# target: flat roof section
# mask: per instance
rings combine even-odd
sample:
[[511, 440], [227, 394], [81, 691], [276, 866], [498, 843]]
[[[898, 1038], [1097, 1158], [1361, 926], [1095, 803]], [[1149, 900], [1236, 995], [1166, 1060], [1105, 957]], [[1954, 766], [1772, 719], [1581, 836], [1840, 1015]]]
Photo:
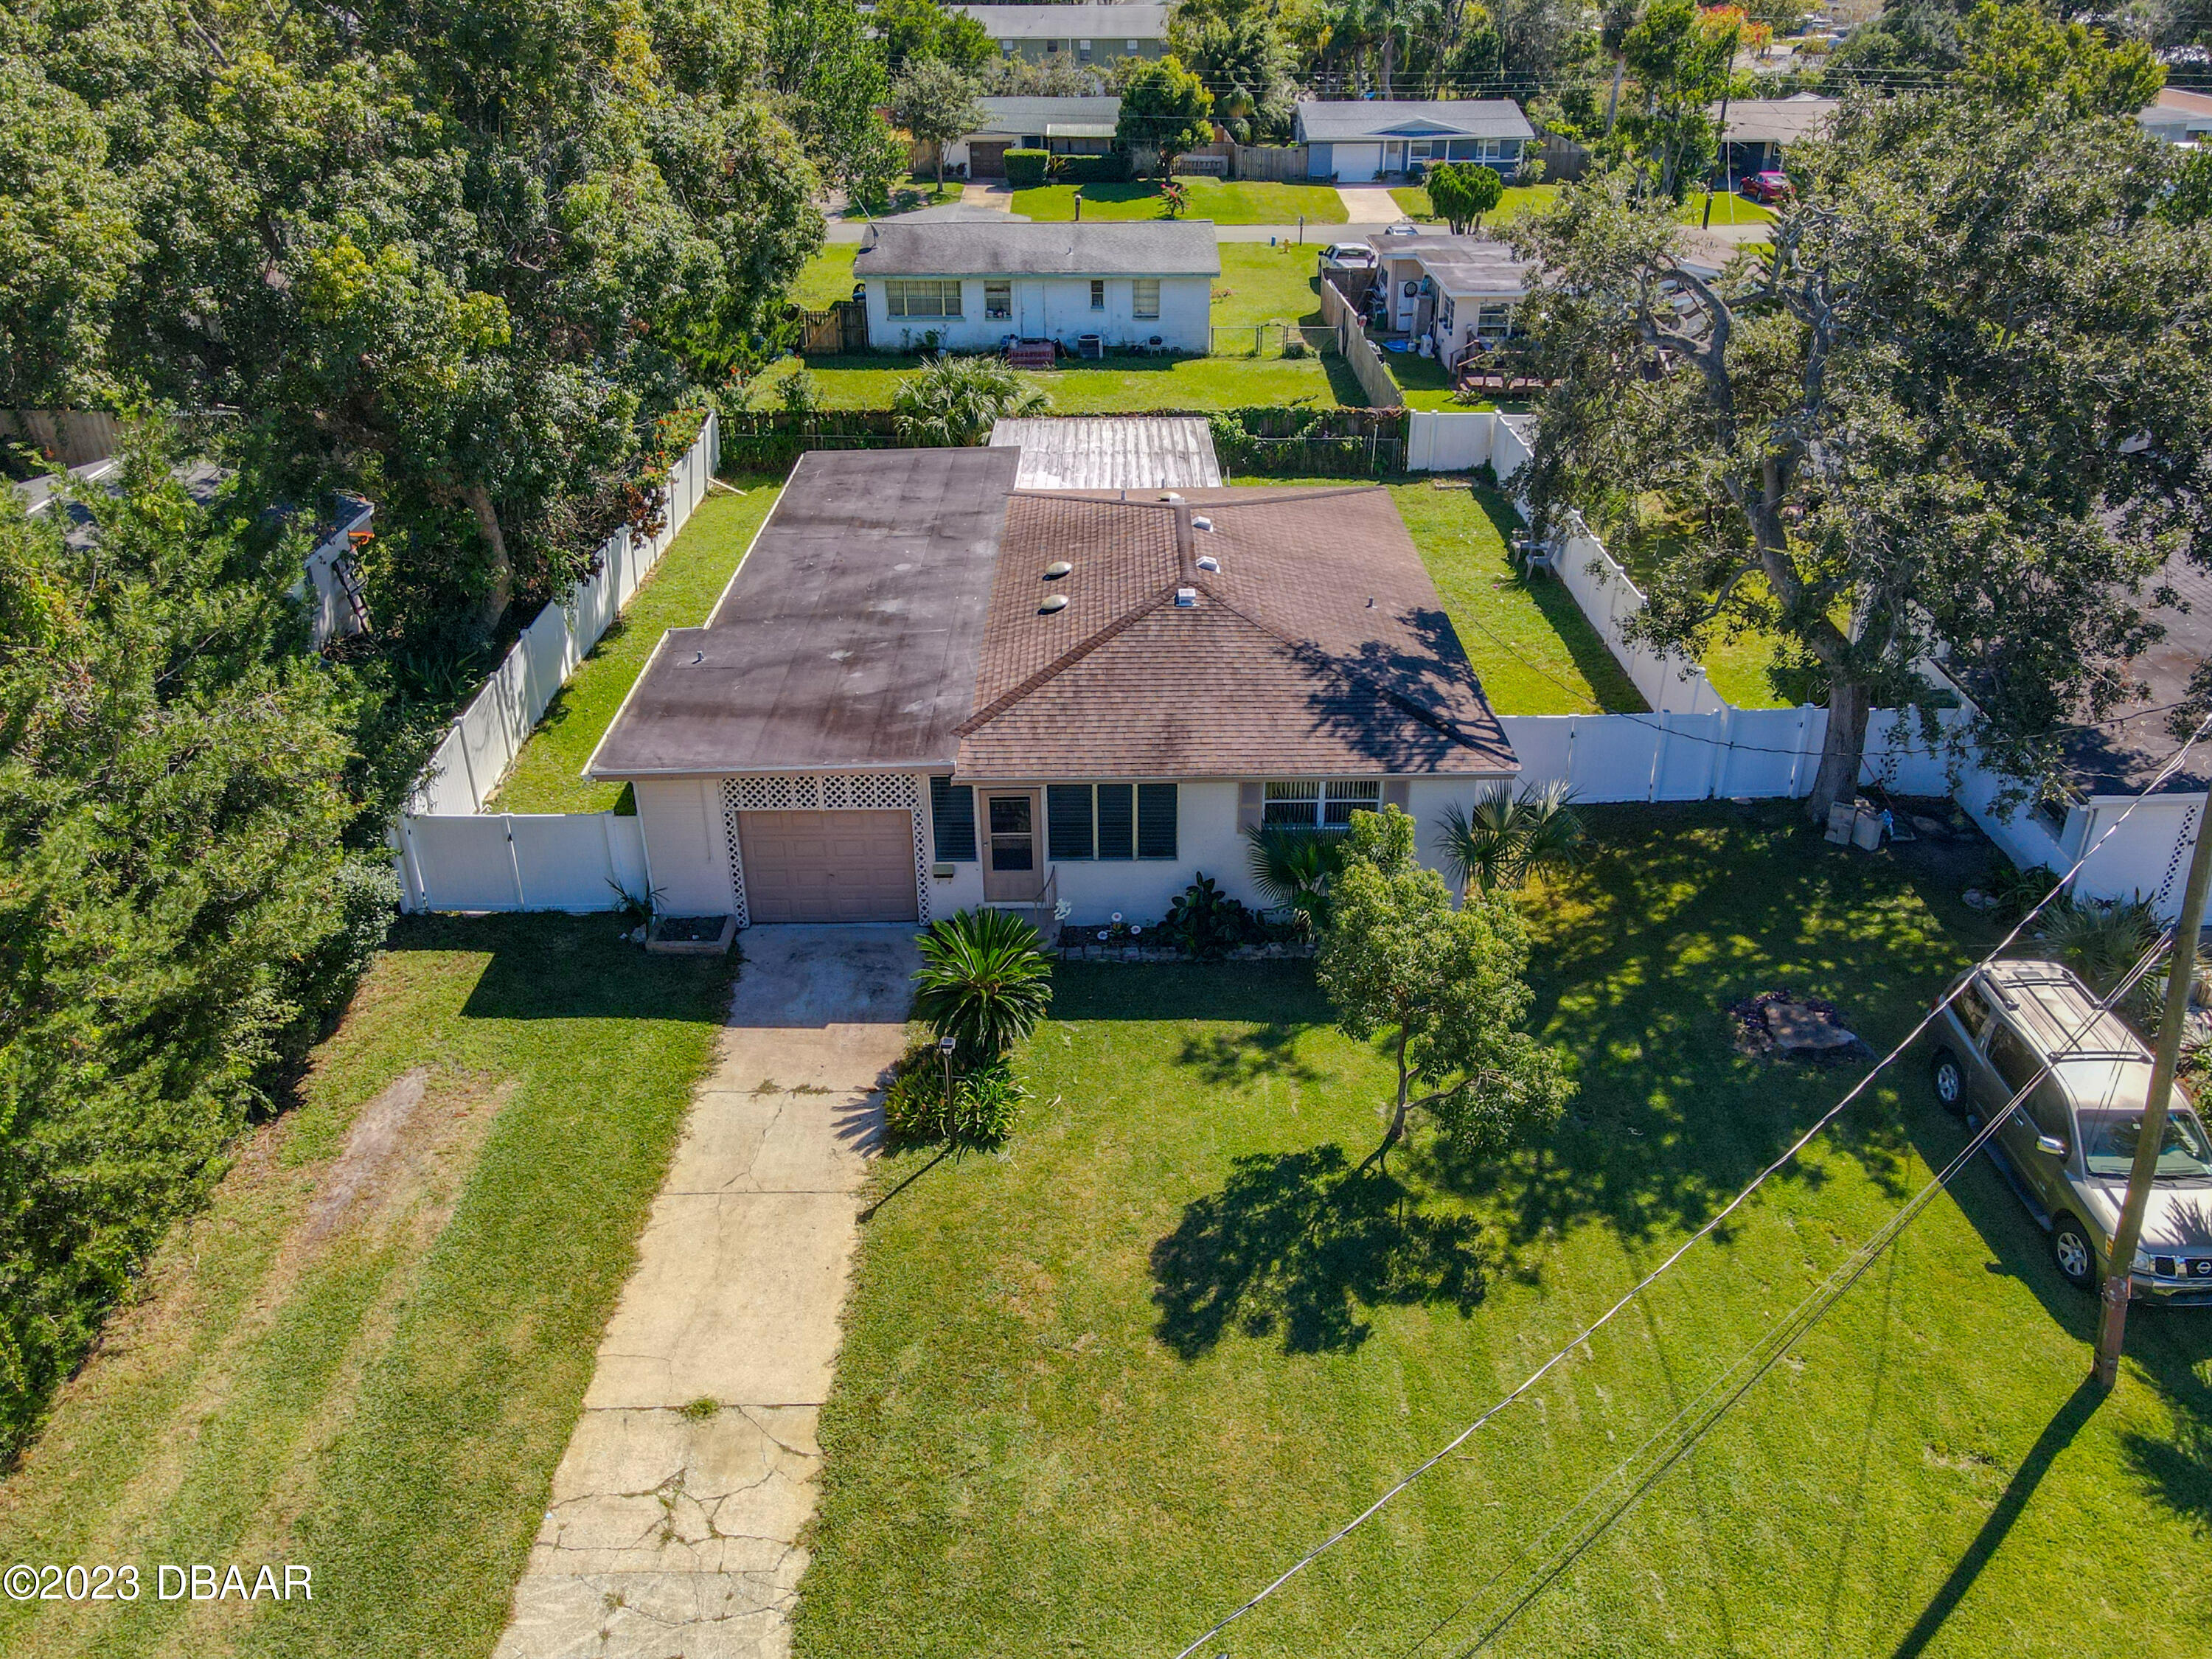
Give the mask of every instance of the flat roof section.
[[1220, 487], [1224, 482], [1206, 420], [1197, 416], [1063, 416], [1001, 419], [994, 425], [989, 441], [993, 447], [1018, 448], [1022, 457], [1016, 487], [1025, 489], [1177, 489]]
[[957, 729], [971, 713], [989, 593], [1018, 456], [1010, 450], [980, 447], [806, 453], [705, 627], [670, 630], [585, 769], [604, 778], [949, 764], [957, 748]]

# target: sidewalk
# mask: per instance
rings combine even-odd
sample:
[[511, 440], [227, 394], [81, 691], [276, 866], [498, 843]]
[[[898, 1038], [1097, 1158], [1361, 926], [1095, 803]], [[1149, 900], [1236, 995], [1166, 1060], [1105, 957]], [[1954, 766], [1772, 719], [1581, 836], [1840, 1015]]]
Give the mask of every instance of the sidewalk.
[[782, 1659], [806, 1554], [797, 1541], [813, 1510], [820, 1458], [816, 1425], [833, 1375], [848, 1277], [857, 1242], [857, 1196], [881, 1120], [874, 1085], [902, 1049], [914, 927], [756, 927], [743, 935], [745, 956], [717, 1067], [701, 1087], [641, 1240], [637, 1264], [604, 1335], [582, 1413], [561, 1463], [495, 1659]]

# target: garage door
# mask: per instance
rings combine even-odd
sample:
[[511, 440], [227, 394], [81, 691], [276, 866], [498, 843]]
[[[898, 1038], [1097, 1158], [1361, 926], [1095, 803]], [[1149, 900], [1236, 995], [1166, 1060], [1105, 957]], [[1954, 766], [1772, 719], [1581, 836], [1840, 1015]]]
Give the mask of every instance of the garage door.
[[907, 811], [793, 811], [740, 813], [740, 845], [749, 918], [755, 924], [896, 921], [918, 919], [912, 816]]
[[1008, 142], [974, 140], [969, 144], [969, 176], [973, 179], [998, 179], [1006, 177], [1005, 155], [1010, 145]]

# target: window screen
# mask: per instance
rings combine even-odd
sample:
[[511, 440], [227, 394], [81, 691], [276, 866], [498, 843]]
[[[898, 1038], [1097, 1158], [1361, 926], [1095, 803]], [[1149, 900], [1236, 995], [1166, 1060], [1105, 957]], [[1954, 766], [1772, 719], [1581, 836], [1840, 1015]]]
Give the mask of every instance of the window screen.
[[1380, 811], [1380, 781], [1333, 781], [1326, 785], [1323, 822], [1329, 827], [1347, 827], [1354, 811]]
[[975, 862], [977, 854], [972, 787], [954, 785], [949, 778], [938, 776], [930, 780], [935, 860], [941, 862]]
[[1103, 783], [1097, 786], [1097, 855], [1100, 860], [1127, 860], [1134, 856], [1134, 787], [1129, 783]]
[[1050, 847], [1049, 856], [1054, 860], [1088, 860], [1093, 857], [1092, 820], [1092, 790], [1090, 785], [1054, 785], [1047, 787], [1047, 813]]
[[1105, 282], [1102, 279], [1091, 279], [1090, 283], [1090, 308], [1093, 311], [1102, 311], [1105, 309]]
[[894, 317], [958, 317], [962, 315], [961, 283], [957, 280], [890, 280], [886, 282], [886, 304], [888, 314]]
[[1137, 787], [1137, 854], [1141, 859], [1175, 859], [1177, 847], [1177, 786], [1173, 783], [1145, 783]]
[[1502, 337], [1509, 332], [1510, 319], [1510, 306], [1503, 302], [1481, 304], [1477, 313], [1476, 332], [1486, 337]]
[[1157, 319], [1160, 314], [1160, 281], [1157, 278], [1139, 278], [1133, 281], [1133, 316], [1137, 319]]
[[1321, 786], [1316, 782], [1270, 782], [1266, 785], [1262, 819], [1265, 823], [1315, 827], [1319, 822]]
[[1012, 318], [1011, 283], [1007, 282], [987, 282], [984, 286], [985, 298], [985, 317], [989, 319], [1006, 319]]

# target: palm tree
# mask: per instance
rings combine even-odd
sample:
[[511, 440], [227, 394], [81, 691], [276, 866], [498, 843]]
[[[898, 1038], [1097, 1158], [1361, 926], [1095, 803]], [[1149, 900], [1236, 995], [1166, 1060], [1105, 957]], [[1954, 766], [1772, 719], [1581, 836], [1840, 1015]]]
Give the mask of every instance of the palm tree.
[[916, 940], [925, 965], [915, 973], [915, 1017], [929, 1024], [939, 1038], [953, 1037], [959, 1062], [967, 1068], [994, 1060], [1032, 1033], [1051, 1001], [1050, 963], [1036, 929], [1010, 912], [975, 908], [937, 920]]
[[1000, 418], [1042, 415], [1051, 408], [1050, 398], [994, 357], [940, 356], [928, 362], [920, 373], [901, 381], [893, 396], [896, 432], [902, 442], [919, 447], [971, 447], [987, 442], [992, 428]]
[[1586, 848], [1587, 832], [1571, 803], [1572, 791], [1556, 781], [1528, 787], [1516, 796], [1506, 784], [1497, 784], [1477, 797], [1471, 810], [1448, 808], [1440, 837], [1445, 864], [1462, 887], [1462, 893], [1519, 888], [1533, 873], [1571, 866], [1580, 860]]
[[1293, 825], [1262, 823], [1244, 831], [1251, 844], [1249, 868], [1255, 886], [1274, 904], [1295, 909], [1316, 929], [1326, 927], [1328, 918], [1328, 883], [1342, 867], [1345, 838], [1340, 833]]

